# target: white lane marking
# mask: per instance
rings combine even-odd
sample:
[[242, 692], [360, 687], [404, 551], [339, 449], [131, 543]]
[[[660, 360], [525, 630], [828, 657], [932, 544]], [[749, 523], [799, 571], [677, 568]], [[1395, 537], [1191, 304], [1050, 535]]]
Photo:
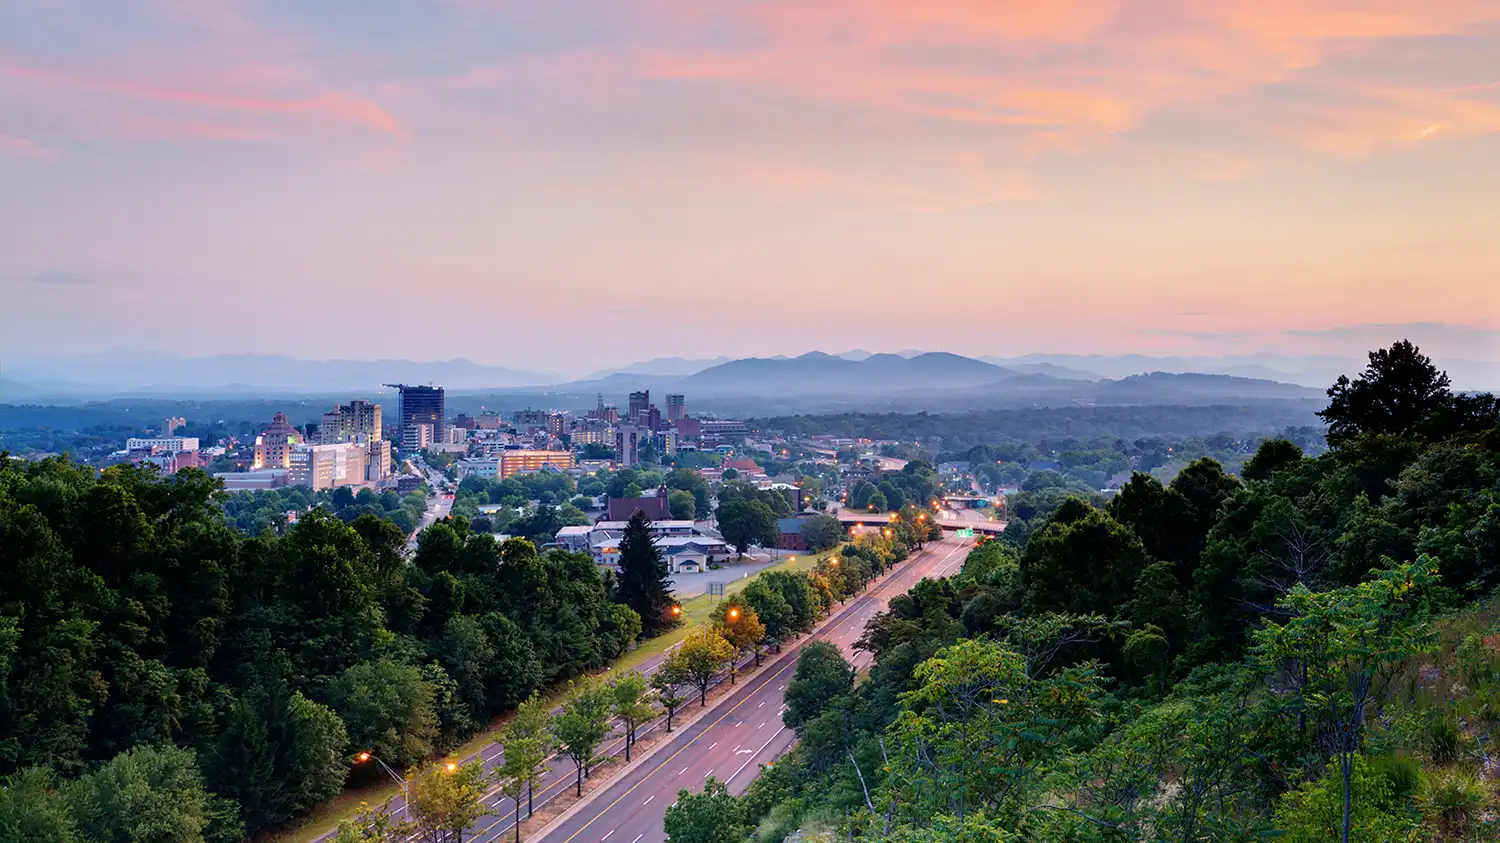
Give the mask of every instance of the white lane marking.
[[761, 701], [763, 702], [758, 703], [757, 708], [759, 708], [763, 706], [764, 705], [764, 701]]
[[735, 778], [751, 763], [759, 752], [765, 749], [781, 732], [785, 731], [784, 725], [775, 733], [752, 754], [750, 758], [745, 761], [729, 778], [725, 780], [726, 785]]
[[643, 834], [638, 834], [636, 838], [631, 842], [634, 843], [638, 843], [638, 841], [640, 841], [643, 836]]
[[747, 749], [737, 749], [734, 755], [745, 754], [753, 754], [755, 750]]
[[758, 730], [764, 727], [765, 723], [764, 722], [760, 724], [758, 724], [757, 729]]
[[715, 747], [717, 746], [717, 742], [715, 742], [708, 748], [711, 750]]
[[687, 771], [688, 767], [684, 767], [677, 775], [681, 775]]
[[705, 778], [706, 778], [712, 775], [713, 771], [712, 768], [705, 773]]
[[614, 832], [614, 829], [610, 829], [612, 830], [607, 833], [601, 838], [601, 842], [608, 839]]
[[652, 795], [647, 798], [643, 803], [643, 805], [647, 804], [654, 799], [654, 795]]

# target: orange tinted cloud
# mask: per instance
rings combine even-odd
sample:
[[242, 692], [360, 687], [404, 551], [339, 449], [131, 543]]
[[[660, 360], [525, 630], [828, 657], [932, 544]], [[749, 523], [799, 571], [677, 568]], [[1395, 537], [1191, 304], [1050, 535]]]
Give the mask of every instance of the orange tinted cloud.
[[[1266, 88], [1299, 84], [1299, 75], [1338, 54], [1379, 49], [1382, 42], [1465, 33], [1478, 24], [1500, 21], [1500, 4], [1492, 0], [1369, 0], [1215, 0], [1075, 0], [1039, 3], [1026, 0], [783, 0], [708, 2], [701, 0], [654, 0], [630, 6], [641, 11], [632, 33], [588, 54], [586, 61], [618, 88], [628, 78], [687, 81], [781, 92], [801, 101], [857, 105], [899, 118], [989, 125], [1022, 144], [1074, 148], [1140, 128], [1152, 115], [1209, 107], [1226, 98], [1253, 96]], [[1411, 91], [1374, 91], [1350, 78], [1347, 108], [1329, 106], [1327, 124], [1289, 107], [1291, 143], [1331, 152], [1353, 151], [1408, 136], [1407, 120], [1426, 110], [1434, 116], [1416, 130], [1439, 124], [1460, 133], [1493, 132], [1489, 107], [1455, 89], [1429, 92], [1444, 103], [1418, 109]], [[574, 52], [555, 59], [531, 55], [521, 62], [536, 69], [556, 60], [575, 67], [586, 59]], [[515, 79], [497, 68], [477, 70], [472, 78]], [[781, 124], [799, 119], [790, 109], [767, 117]], [[589, 89], [566, 91], [561, 95], [590, 97]]]

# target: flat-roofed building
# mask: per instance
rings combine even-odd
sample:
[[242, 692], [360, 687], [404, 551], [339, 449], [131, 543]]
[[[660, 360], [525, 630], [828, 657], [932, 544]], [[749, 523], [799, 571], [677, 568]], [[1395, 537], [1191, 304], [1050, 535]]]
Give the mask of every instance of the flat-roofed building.
[[498, 475], [501, 480], [520, 472], [533, 472], [549, 468], [562, 471], [572, 468], [574, 463], [574, 456], [571, 450], [509, 450], [499, 453]]
[[183, 451], [199, 451], [199, 439], [195, 437], [170, 437], [142, 438], [132, 437], [127, 439], [126, 446], [126, 451], [149, 451], [160, 454], [173, 454]]

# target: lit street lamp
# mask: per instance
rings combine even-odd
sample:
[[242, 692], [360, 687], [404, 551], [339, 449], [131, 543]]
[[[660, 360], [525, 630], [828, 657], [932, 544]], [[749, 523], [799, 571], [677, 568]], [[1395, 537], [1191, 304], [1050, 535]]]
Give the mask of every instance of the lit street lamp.
[[357, 764], [373, 760], [401, 786], [403, 797], [403, 805], [402, 810], [406, 818], [409, 819], [409, 783], [405, 778], [398, 774], [384, 761], [368, 751], [361, 751], [356, 757]]

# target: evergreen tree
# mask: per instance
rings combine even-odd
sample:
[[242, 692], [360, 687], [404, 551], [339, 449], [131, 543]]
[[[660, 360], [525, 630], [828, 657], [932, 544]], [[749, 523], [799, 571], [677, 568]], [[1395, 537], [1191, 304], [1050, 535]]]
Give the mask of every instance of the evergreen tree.
[[657, 633], [673, 625], [674, 620], [670, 612], [672, 597], [667, 563], [650, 535], [649, 520], [638, 510], [627, 523], [620, 545], [617, 600], [630, 607], [640, 616], [645, 633]]

